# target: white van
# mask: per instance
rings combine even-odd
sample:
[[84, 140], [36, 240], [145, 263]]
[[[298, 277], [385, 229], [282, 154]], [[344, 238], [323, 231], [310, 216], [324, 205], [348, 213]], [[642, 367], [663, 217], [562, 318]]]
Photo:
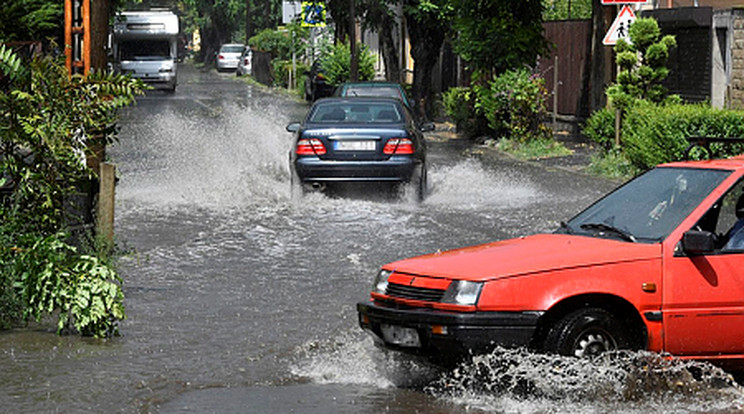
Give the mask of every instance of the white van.
[[179, 21], [177, 16], [169, 11], [135, 11], [118, 13], [114, 26], [113, 37], [114, 69], [122, 73], [126, 73], [156, 87], [171, 91], [175, 90], [177, 83], [177, 72]]

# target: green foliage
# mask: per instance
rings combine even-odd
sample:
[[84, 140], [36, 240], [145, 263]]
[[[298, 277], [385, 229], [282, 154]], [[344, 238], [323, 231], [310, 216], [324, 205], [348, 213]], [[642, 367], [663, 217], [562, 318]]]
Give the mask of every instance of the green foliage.
[[[289, 79], [292, 68], [292, 60], [284, 60], [274, 59], [272, 62], [273, 77], [275, 86], [289, 87]], [[310, 70], [309, 65], [302, 63], [296, 62], [295, 77], [295, 85], [301, 85], [302, 80], [302, 74]]]
[[[350, 79], [350, 70], [351, 56], [349, 44], [348, 43], [340, 43], [335, 46], [330, 47], [327, 53], [323, 53], [320, 62], [320, 67], [329, 83], [334, 85], [338, 85]], [[375, 57], [365, 44], [358, 43], [357, 46], [359, 77], [360, 81], [373, 80], [375, 72], [374, 67], [375, 61]]]
[[526, 68], [506, 72], [493, 78], [486, 87], [475, 86], [476, 100], [476, 110], [481, 112], [487, 118], [489, 127], [496, 131], [497, 136], [510, 137], [517, 140], [524, 141], [537, 138], [549, 138], [551, 134], [550, 129], [543, 124], [542, 120], [547, 114], [545, 103], [547, 96], [544, 80], [540, 77], [532, 74]]
[[[307, 29], [302, 27], [298, 24], [292, 24], [287, 26], [285, 30], [266, 29], [262, 30], [256, 35], [250, 38], [249, 44], [257, 50], [270, 53], [274, 59], [285, 60], [291, 59], [293, 51], [298, 57], [303, 55], [305, 50], [309, 33]], [[292, 40], [294, 35], [294, 41]]]
[[63, 6], [64, 2], [56, 0], [14, 0], [4, 2], [0, 10], [0, 41], [17, 41], [44, 40], [48, 37], [54, 37], [61, 40], [62, 33], [61, 29], [64, 21]]
[[542, 0], [543, 10], [542, 15], [544, 21], [549, 21], [575, 19], [590, 19], [592, 14], [592, 0]]
[[562, 144], [549, 137], [541, 137], [525, 141], [507, 138], [503, 138], [498, 141], [497, 148], [501, 150], [509, 153], [521, 159], [528, 160], [566, 156], [573, 152]]
[[[714, 109], [706, 104], [681, 104], [659, 105], [648, 103], [640, 103], [628, 111], [623, 119], [622, 140], [626, 156], [633, 166], [641, 170], [645, 170], [658, 164], [682, 159], [688, 145], [687, 138], [696, 136], [729, 137], [744, 136], [744, 113], [740, 111]], [[744, 152], [744, 148], [737, 146], [721, 147], [713, 143], [712, 148], [716, 156], [723, 157], [736, 155]]]
[[60, 312], [60, 327], [99, 337], [115, 333], [115, 321], [124, 317], [118, 277], [113, 269], [92, 256], [82, 254], [66, 243], [60, 232], [68, 225], [70, 212], [67, 204], [80, 184], [86, 182], [94, 173], [87, 168], [86, 157], [91, 142], [108, 143], [116, 140], [117, 109], [134, 102], [135, 95], [142, 94], [143, 83], [125, 76], [98, 72], [89, 76], [69, 76], [62, 61], [49, 57], [37, 58], [30, 63], [30, 77], [18, 76], [23, 66], [14, 66], [15, 58], [0, 49], [1, 70], [14, 80], [0, 97], [0, 177], [4, 183], [13, 187], [12, 193], [0, 200], [0, 261], [0, 316], [4, 324], [18, 317], [21, 308], [23, 316], [39, 319], [43, 313]]
[[442, 94], [442, 100], [445, 112], [455, 123], [458, 131], [464, 131], [467, 135], [471, 133], [474, 127], [475, 111], [475, 94], [470, 87], [452, 87]]
[[462, 58], [470, 64], [477, 78], [481, 73], [486, 79], [492, 74], [497, 74], [526, 65], [533, 65], [539, 55], [547, 50], [547, 42], [543, 36], [542, 15], [542, 0], [452, 0], [454, 7], [454, 17], [452, 25], [457, 34], [454, 43], [454, 49]]
[[611, 150], [615, 144], [615, 120], [616, 116], [615, 111], [607, 108], [603, 108], [593, 113], [587, 120], [582, 131], [584, 135], [601, 146], [606, 151]]
[[591, 163], [587, 169], [588, 172], [594, 174], [606, 177], [625, 181], [635, 176], [639, 175], [642, 170], [640, 170], [632, 165], [623, 152], [619, 148], [615, 148], [592, 157]]
[[629, 34], [632, 44], [620, 39], [615, 47], [616, 57], [616, 62], [619, 68], [616, 82], [607, 89], [606, 93], [615, 108], [624, 110], [634, 105], [637, 100], [646, 100], [656, 103], [663, 102], [666, 98], [666, 89], [660, 84], [668, 75], [668, 70], [665, 66], [671, 48], [676, 46], [676, 42], [673, 36], [667, 35], [660, 39], [661, 33], [657, 23], [653, 18], [639, 18], [629, 27]]
[[14, 261], [14, 273], [20, 276], [15, 285], [25, 305], [24, 316], [39, 321], [46, 314], [50, 314], [56, 310], [60, 311], [57, 327], [59, 334], [66, 330], [79, 332], [84, 335], [98, 337], [108, 337], [118, 333], [117, 321], [125, 318], [123, 303], [123, 294], [120, 287], [121, 280], [113, 269], [103, 264], [95, 257], [77, 254], [76, 249], [65, 243], [63, 234], [56, 234], [38, 239], [30, 248], [20, 249]]

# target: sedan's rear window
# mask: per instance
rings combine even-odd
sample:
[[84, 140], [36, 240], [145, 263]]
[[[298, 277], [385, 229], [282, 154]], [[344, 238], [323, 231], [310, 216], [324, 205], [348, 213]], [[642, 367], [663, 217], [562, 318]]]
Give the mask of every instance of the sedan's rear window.
[[348, 86], [344, 92], [344, 96], [356, 96], [379, 97], [389, 97], [403, 100], [400, 90], [394, 87], [380, 86], [376, 87]]
[[380, 103], [358, 102], [328, 102], [330, 103], [318, 104], [309, 116], [308, 122], [313, 123], [376, 123], [385, 124], [400, 123], [403, 118], [399, 107], [393, 103], [382, 102]]
[[220, 52], [221, 53], [242, 53], [244, 50], [244, 46], [237, 45], [235, 46], [225, 46], [221, 47]]

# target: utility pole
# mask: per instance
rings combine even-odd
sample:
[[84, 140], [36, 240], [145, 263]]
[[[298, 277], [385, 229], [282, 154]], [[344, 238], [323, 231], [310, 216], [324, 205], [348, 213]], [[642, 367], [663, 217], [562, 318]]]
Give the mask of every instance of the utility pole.
[[[109, 0], [65, 0], [65, 49], [67, 70], [70, 76], [79, 75], [88, 76], [91, 72], [107, 70], [107, 52], [108, 34]], [[89, 138], [86, 160], [88, 167], [98, 175], [98, 189], [93, 185], [87, 194], [92, 200], [97, 192], [99, 199], [96, 215], [97, 219], [96, 228], [96, 233], [109, 243], [109, 247], [113, 246], [115, 167], [111, 164], [103, 163], [105, 156], [105, 142], [102, 137], [95, 134]]]

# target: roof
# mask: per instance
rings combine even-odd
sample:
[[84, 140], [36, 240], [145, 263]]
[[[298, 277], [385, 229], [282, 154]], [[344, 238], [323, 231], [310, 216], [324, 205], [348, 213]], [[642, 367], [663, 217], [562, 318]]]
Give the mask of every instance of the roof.
[[725, 159], [718, 159], [694, 161], [681, 161], [668, 163], [660, 165], [660, 167], [672, 167], [695, 168], [715, 169], [732, 170], [744, 169], [744, 154]]

